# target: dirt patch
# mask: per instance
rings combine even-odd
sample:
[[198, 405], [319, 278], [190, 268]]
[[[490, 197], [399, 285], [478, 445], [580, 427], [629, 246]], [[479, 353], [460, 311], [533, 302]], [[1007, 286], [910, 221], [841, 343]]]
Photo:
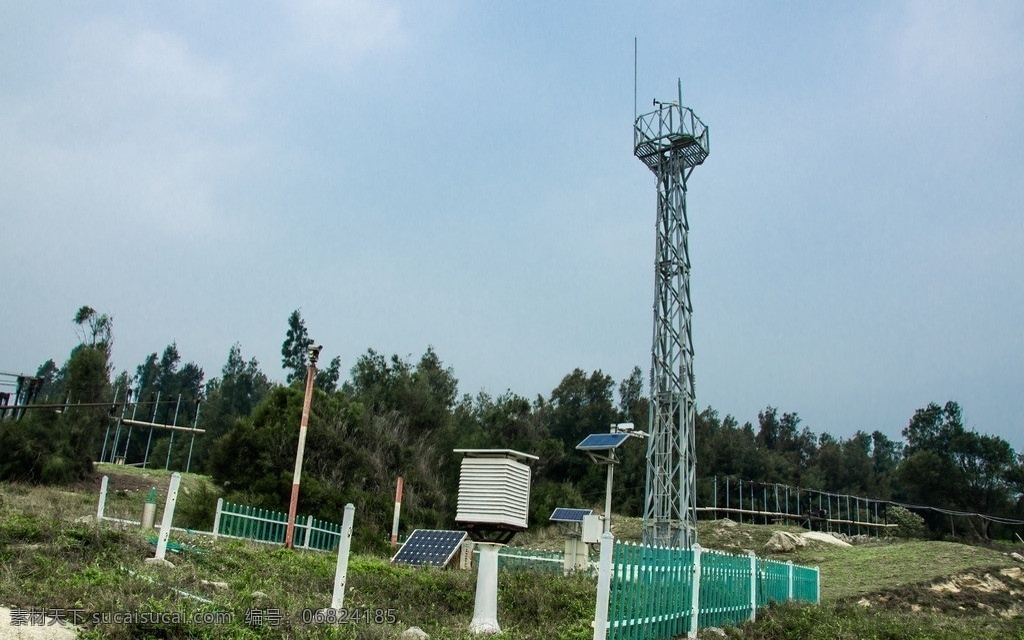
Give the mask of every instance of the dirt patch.
[[987, 615], [996, 614], [1006, 618], [1024, 614], [1024, 604], [1021, 600], [1023, 578], [1015, 568], [1003, 569], [995, 568], [988, 571], [966, 573], [931, 582], [907, 586], [859, 598], [857, 604], [868, 607], [875, 607], [908, 612], [930, 611], [936, 613], [956, 615]]
[[8, 607], [0, 607], [0, 638], [16, 640], [61, 640], [77, 638], [75, 627], [59, 622], [53, 618], [43, 616], [37, 611], [17, 610], [17, 614]]
[[61, 487], [62, 492], [70, 494], [87, 494], [98, 495], [103, 475], [108, 476], [108, 491], [119, 491], [135, 493], [144, 491], [148, 493], [154, 486], [159, 490], [165, 489], [168, 482], [166, 474], [147, 473], [143, 471], [133, 471], [117, 472], [108, 467], [101, 471], [96, 471], [89, 477]]

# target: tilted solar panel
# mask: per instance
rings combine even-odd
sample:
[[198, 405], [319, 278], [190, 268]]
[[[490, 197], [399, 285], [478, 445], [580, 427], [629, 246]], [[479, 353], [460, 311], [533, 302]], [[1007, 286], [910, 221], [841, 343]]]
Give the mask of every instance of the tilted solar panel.
[[584, 516], [593, 514], [591, 509], [567, 508], [556, 508], [548, 520], [554, 522], [582, 523]]
[[600, 433], [598, 434], [592, 434], [586, 437], [581, 443], [576, 446], [576, 450], [607, 450], [616, 448], [629, 438], [629, 433]]
[[412, 533], [392, 559], [392, 563], [401, 563], [416, 566], [432, 565], [442, 567], [448, 564], [468, 535], [465, 531], [435, 530], [417, 530]]

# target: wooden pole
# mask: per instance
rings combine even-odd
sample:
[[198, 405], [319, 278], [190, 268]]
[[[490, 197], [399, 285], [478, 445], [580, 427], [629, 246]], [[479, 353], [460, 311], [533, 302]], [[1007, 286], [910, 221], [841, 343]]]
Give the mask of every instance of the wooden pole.
[[285, 544], [286, 548], [293, 549], [294, 522], [296, 517], [298, 494], [299, 490], [305, 443], [313, 389], [313, 385], [316, 369], [314, 360], [308, 366], [303, 409], [301, 418], [299, 439], [294, 473], [292, 490], [290, 499]]

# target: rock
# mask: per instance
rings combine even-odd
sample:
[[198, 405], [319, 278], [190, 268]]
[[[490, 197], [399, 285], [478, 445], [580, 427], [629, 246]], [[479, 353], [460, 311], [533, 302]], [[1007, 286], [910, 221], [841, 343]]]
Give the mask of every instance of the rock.
[[738, 526], [738, 523], [728, 518], [724, 518], [724, 519], [717, 521], [717, 526], [724, 528], [730, 528]]
[[402, 632], [399, 637], [400, 640], [429, 640], [430, 636], [417, 626], [413, 626]]
[[725, 637], [727, 635], [724, 629], [716, 627], [709, 627], [702, 630], [704, 637], [712, 636]]
[[1001, 575], [1017, 580], [1024, 581], [1024, 569], [1017, 567], [1011, 567], [1000, 570]]
[[268, 598], [268, 596], [266, 593], [257, 590], [257, 591], [252, 592], [252, 594], [251, 594], [253, 598]]
[[211, 586], [219, 590], [225, 590], [229, 588], [228, 584], [226, 582], [218, 581], [213, 581], [201, 580], [201, 584], [208, 586]]
[[833, 534], [822, 532], [809, 531], [801, 534], [800, 536], [804, 541], [808, 540], [812, 540], [842, 547], [851, 547], [851, 544], [840, 539]]
[[806, 541], [800, 536], [788, 532], [780, 531], [776, 531], [770, 540], [765, 544], [765, 548], [769, 551], [776, 552], [790, 552], [805, 545]]
[[1015, 553], [1011, 553], [1010, 557], [1016, 561], [1024, 563], [1024, 556], [1018, 553], [1014, 552]]
[[145, 564], [159, 565], [164, 566], [170, 568], [174, 568], [174, 564], [167, 560], [153, 557], [154, 558], [147, 558], [144, 560]]
[[871, 603], [867, 598], [863, 598], [857, 602], [858, 605], [864, 607], [871, 607]]

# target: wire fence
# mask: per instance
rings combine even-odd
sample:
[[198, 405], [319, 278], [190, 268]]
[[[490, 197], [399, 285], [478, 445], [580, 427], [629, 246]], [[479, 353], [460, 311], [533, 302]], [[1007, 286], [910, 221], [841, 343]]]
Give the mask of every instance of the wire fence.
[[952, 518], [968, 518], [1005, 526], [1003, 533], [1012, 540], [1016, 529], [1024, 530], [1024, 520], [1002, 516], [910, 503], [887, 499], [873, 498], [774, 483], [748, 481], [727, 477], [698, 478], [697, 489], [698, 515], [711, 518], [729, 517], [743, 523], [761, 524], [782, 523], [796, 524], [811, 529], [851, 535], [890, 535], [896, 532], [898, 525], [890, 521], [889, 507], [896, 506], [917, 512], [939, 514]]

